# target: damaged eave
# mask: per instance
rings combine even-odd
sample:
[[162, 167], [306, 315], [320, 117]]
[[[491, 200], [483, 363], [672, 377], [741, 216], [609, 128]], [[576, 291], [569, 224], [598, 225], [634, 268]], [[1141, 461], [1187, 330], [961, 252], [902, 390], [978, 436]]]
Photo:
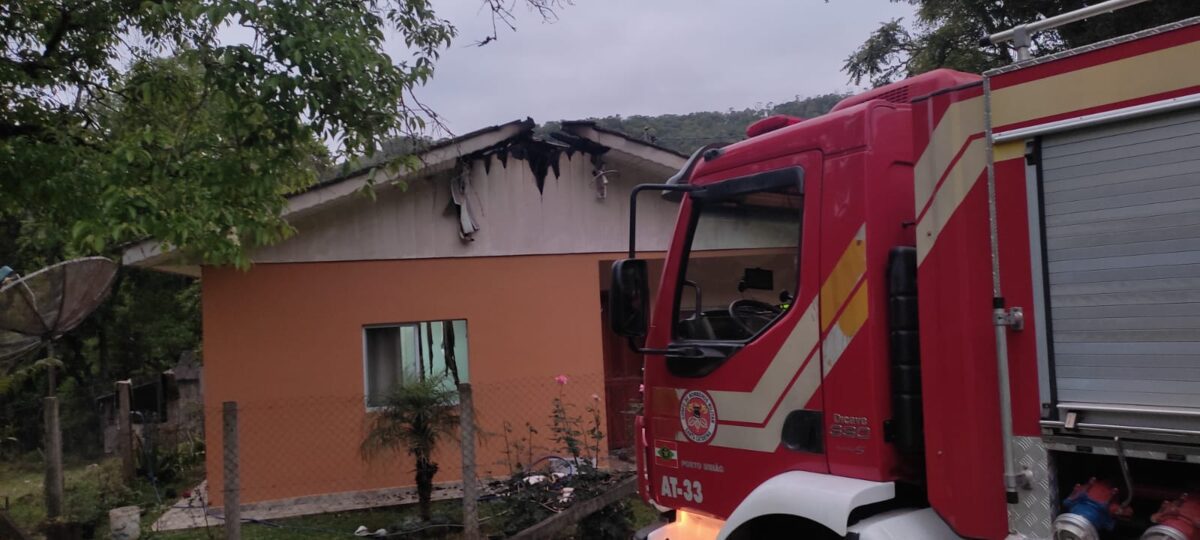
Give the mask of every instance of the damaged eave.
[[[631, 168], [646, 176], [635, 181], [653, 182], [667, 179], [684, 165], [687, 157], [672, 150], [601, 127], [590, 121], [570, 121], [562, 123], [562, 132], [543, 139], [533, 133], [536, 125], [532, 119], [526, 119], [488, 127], [429, 146], [417, 156], [420, 166], [413, 170], [392, 174], [387, 173], [388, 163], [405, 156], [405, 151], [396, 150], [357, 164], [346, 166], [306, 190], [290, 196], [282, 216], [289, 221], [319, 211], [362, 192], [369, 185], [380, 191], [393, 189], [398, 181], [413, 182], [423, 178], [446, 177], [462, 179], [462, 171], [472, 163], [481, 161], [486, 169], [493, 166], [492, 157], [502, 166], [507, 166], [509, 159], [523, 160], [532, 172], [539, 192], [543, 190], [547, 174], [560, 175], [560, 154], [590, 156], [596, 181], [597, 198], [606, 197], [609, 172], [618, 172]], [[190, 263], [177, 252], [152, 239], [133, 244], [123, 251], [122, 264], [196, 277], [200, 276], [200, 267]], [[458, 185], [461, 233], [466, 240], [479, 228], [470, 207], [467, 186]]]
[[[459, 160], [467, 156], [497, 145], [516, 136], [532, 131], [534, 123], [530, 118], [484, 129], [453, 139], [447, 143], [437, 145], [418, 156], [422, 166], [418, 169], [394, 178], [376, 178], [376, 182], [381, 185], [391, 181], [435, 175], [455, 167]], [[371, 180], [372, 168], [361, 171], [356, 175], [333, 182], [329, 182], [289, 198], [288, 206], [283, 215], [289, 217], [307, 212], [354, 194], [365, 187]]]
[[679, 170], [686, 163], [687, 156], [649, 142], [630, 137], [618, 132], [599, 127], [593, 121], [566, 121], [562, 123], [562, 131], [594, 142], [609, 148], [611, 152], [619, 153], [622, 158], [634, 161], [649, 170], [660, 174], [665, 179]]
[[[287, 206], [282, 215], [287, 220], [316, 210], [357, 193], [372, 182], [373, 173], [377, 189], [386, 189], [391, 182], [431, 176], [454, 168], [464, 158], [501, 144], [507, 140], [532, 132], [535, 126], [533, 119], [527, 118], [477, 130], [432, 146], [418, 157], [421, 167], [416, 170], [401, 174], [395, 177], [375, 173], [376, 169], [383, 170], [389, 160], [404, 157], [399, 153], [394, 156], [384, 156], [377, 165], [358, 168], [322, 181], [308, 189], [289, 197]], [[179, 264], [177, 251], [166, 248], [154, 238], [135, 243], [123, 251], [122, 264], [196, 277], [200, 275], [200, 266]]]

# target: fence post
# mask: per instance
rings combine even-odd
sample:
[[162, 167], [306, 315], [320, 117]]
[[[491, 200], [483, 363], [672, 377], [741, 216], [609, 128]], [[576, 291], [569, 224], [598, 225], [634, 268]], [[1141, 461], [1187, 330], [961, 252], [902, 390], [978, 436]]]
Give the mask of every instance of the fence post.
[[118, 423], [117, 446], [122, 465], [122, 477], [127, 486], [132, 484], [136, 475], [136, 465], [134, 457], [131, 417], [131, 381], [127, 380], [115, 383], [118, 397]]
[[460, 421], [462, 466], [463, 514], [463, 539], [468, 540], [476, 540], [480, 539], [477, 502], [479, 496], [475, 468], [475, 453], [476, 449], [475, 438], [476, 423], [474, 417], [473, 398], [470, 383], [461, 383], [458, 385], [460, 404]]
[[44, 402], [45, 444], [45, 475], [44, 484], [47, 518], [53, 519], [62, 515], [64, 500], [64, 487], [62, 455], [62, 441], [59, 420], [59, 402], [57, 397], [45, 397]]
[[241, 540], [241, 529], [239, 492], [240, 488], [238, 446], [238, 412], [237, 403], [232, 401], [223, 402], [223, 458], [224, 464], [223, 487], [224, 520], [225, 538], [229, 540]]

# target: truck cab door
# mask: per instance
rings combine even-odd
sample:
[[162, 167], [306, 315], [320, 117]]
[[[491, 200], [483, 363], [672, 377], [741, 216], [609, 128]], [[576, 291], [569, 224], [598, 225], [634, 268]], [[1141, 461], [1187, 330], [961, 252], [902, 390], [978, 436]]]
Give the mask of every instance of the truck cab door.
[[[679, 231], [666, 265], [649, 343], [668, 343], [665, 354], [647, 356], [648, 440], [660, 474], [650, 474], [651, 491], [661, 505], [675, 503], [717, 515], [726, 515], [756, 486], [775, 475], [792, 470], [829, 472], [824, 454], [819, 315], [819, 275], [821, 162], [819, 152], [806, 152], [757, 164], [755, 169], [768, 171], [726, 181], [773, 173], [794, 175], [795, 183], [761, 180], [771, 188], [747, 193], [688, 196], [681, 211]], [[702, 501], [675, 498], [676, 489], [662, 482], [679, 484], [685, 480], [691, 485], [721, 485], [721, 490], [708, 489]], [[662, 310], [671, 305], [670, 317]]]

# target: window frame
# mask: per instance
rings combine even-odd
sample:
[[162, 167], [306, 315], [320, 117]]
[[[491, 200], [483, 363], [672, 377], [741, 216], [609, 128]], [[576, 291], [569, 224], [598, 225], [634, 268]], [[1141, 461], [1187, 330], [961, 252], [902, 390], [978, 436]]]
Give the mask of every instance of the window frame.
[[[415, 338], [420, 341], [421, 337], [420, 329], [422, 324], [463, 322], [465, 329], [469, 329], [469, 321], [466, 317], [456, 317], [447, 319], [438, 319], [398, 322], [362, 324], [360, 329], [363, 378], [364, 406], [368, 413], [382, 411], [386, 406], [371, 404], [370, 385], [371, 381], [370, 358], [368, 346], [368, 331], [374, 329], [384, 329], [391, 328], [402, 329], [408, 327], [413, 328]], [[465, 372], [460, 374], [460, 378], [469, 381], [470, 361], [470, 346], [468, 338], [469, 330], [462, 338], [466, 347]], [[405, 366], [405, 360], [402, 355], [398, 360], [400, 377], [400, 382], [404, 382]], [[414, 346], [413, 354], [419, 354], [419, 349]], [[403, 348], [398, 345], [397, 349], [403, 356]], [[456, 357], [456, 363], [464, 363]], [[461, 339], [456, 336], [456, 340]]]
[[[733, 197], [776, 191], [785, 186], [770, 186], [756, 190], [730, 193], [724, 197], [702, 196], [690, 196], [688, 202], [688, 228], [680, 254], [680, 264], [676, 280], [670, 324], [670, 344], [687, 344], [725, 346], [735, 349], [729, 352], [730, 357], [739, 349], [756, 340], [786, 317], [795, 306], [795, 301], [769, 323], [747, 338], [739, 340], [731, 339], [708, 340], [702, 339], [683, 339], [678, 334], [683, 291], [687, 277], [695, 234], [705, 207], [712, 204], [716, 204]], [[801, 174], [794, 186], [802, 200], [799, 209], [799, 223], [796, 231], [795, 254], [797, 258], [795, 293], [798, 297], [801, 282], [805, 208], [807, 198], [804, 191], [803, 175]]]

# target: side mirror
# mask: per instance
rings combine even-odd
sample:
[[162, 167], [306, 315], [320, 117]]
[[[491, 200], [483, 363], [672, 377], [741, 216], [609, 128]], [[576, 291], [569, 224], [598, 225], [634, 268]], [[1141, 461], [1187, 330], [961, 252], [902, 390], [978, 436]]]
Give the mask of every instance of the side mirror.
[[614, 262], [609, 301], [610, 326], [614, 332], [624, 337], [645, 337], [647, 329], [647, 314], [649, 307], [649, 292], [646, 261], [642, 259], [625, 259]]

